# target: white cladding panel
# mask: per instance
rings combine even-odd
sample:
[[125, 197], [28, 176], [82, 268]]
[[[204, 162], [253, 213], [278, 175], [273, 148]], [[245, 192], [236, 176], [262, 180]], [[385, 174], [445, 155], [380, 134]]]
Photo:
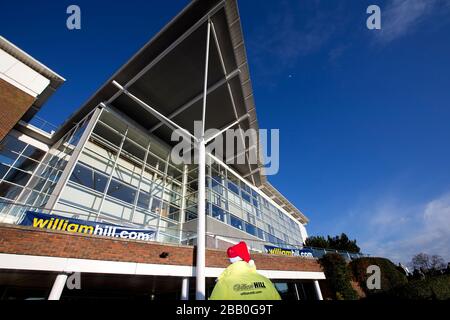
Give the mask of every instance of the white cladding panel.
[[21, 90], [25, 92], [34, 97], [36, 97], [44, 91], [46, 87], [50, 84], [50, 80], [40, 74], [20, 61], [10, 55], [6, 52], [0, 49], [0, 78], [15, 86]]

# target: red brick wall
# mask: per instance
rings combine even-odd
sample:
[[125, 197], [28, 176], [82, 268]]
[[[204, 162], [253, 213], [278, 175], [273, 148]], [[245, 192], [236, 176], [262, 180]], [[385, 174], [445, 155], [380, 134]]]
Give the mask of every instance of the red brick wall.
[[7, 82], [0, 78], [0, 142], [17, 123], [31, 106], [35, 99], [30, 95], [26, 93]]
[[[112, 239], [104, 237], [79, 234], [70, 234], [63, 232], [36, 229], [32, 228], [5, 224], [0, 224], [0, 253], [60, 257], [99, 260], [119, 261], [143, 263], [179, 265], [195, 265], [195, 249], [190, 246], [173, 245], [118, 239]], [[252, 254], [252, 258], [259, 270], [306, 271], [322, 271], [316, 260], [296, 257], [289, 257], [264, 254]], [[225, 250], [207, 249], [206, 256], [206, 265], [210, 267], [225, 267], [229, 265]], [[160, 258], [161, 252], [168, 252], [169, 256], [165, 258]]]

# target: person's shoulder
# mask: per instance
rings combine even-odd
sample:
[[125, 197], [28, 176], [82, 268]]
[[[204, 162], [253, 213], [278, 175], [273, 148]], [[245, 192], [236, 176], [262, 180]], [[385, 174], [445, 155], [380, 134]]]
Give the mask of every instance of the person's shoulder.
[[271, 280], [265, 276], [261, 274], [258, 272], [257, 271], [256, 275], [258, 278], [267, 282], [271, 282]]

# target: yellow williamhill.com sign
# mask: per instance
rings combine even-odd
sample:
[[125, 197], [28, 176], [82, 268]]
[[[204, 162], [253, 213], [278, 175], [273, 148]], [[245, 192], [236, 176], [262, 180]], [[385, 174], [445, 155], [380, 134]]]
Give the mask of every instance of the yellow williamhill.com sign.
[[308, 249], [297, 249], [283, 248], [272, 246], [267, 246], [266, 244], [265, 248], [265, 252], [269, 254], [282, 255], [286, 256], [307, 257], [313, 257], [313, 255], [312, 250]]
[[30, 226], [41, 229], [64, 231], [74, 233], [78, 233], [103, 236], [117, 238], [150, 241], [155, 240], [155, 230], [133, 229], [114, 225], [63, 217], [61, 216], [27, 211], [19, 225]]

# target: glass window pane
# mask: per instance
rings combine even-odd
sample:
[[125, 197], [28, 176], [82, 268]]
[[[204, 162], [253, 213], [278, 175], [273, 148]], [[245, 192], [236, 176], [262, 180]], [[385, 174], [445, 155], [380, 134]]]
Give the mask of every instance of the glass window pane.
[[120, 182], [113, 179], [112, 178], [107, 194], [118, 199], [128, 203], [133, 204], [136, 194], [136, 190]]
[[34, 176], [31, 180], [29, 184], [28, 188], [31, 188], [35, 190], [40, 191], [44, 185], [46, 181], [47, 180], [36, 176]]
[[0, 185], [0, 197], [3, 197], [12, 200], [16, 199], [16, 198], [22, 190], [23, 188], [20, 187], [9, 183], [3, 182]]
[[260, 239], [264, 240], [264, 231], [259, 228], [257, 228], [257, 235]]
[[251, 188], [245, 183], [242, 181], [241, 182], [241, 188], [247, 192], [249, 193], [251, 192]]
[[232, 215], [230, 215], [230, 222], [232, 226], [241, 230], [243, 230], [243, 221], [240, 219]]
[[233, 183], [229, 181], [228, 182], [228, 186], [229, 190], [233, 192], [238, 195], [239, 195], [239, 187]]
[[221, 195], [223, 195], [223, 189], [222, 185], [218, 182], [216, 180], [213, 179], [211, 180], [212, 184], [212, 189], [216, 192]]
[[0, 163], [0, 178], [1, 180], [6, 173], [10, 167], [10, 166], [5, 165]]
[[56, 185], [57, 182], [52, 181], [48, 180], [45, 185], [43, 189], [42, 190], [43, 193], [47, 193], [50, 194], [53, 190]]
[[152, 200], [151, 211], [155, 213], [160, 214], [161, 210], [161, 200], [155, 197], [154, 196]]
[[23, 154], [24, 155], [35, 160], [40, 161], [44, 155], [45, 153], [45, 152], [41, 150], [34, 147], [35, 146], [28, 145], [24, 151]]
[[148, 154], [146, 163], [148, 164], [146, 165], [152, 166], [150, 167], [156, 168], [156, 167], [158, 163], [158, 159], [154, 156], [152, 154]]
[[225, 222], [225, 214], [224, 210], [223, 210], [217, 206], [213, 205], [212, 206], [212, 216], [217, 219], [221, 221]]
[[162, 202], [161, 213], [161, 214], [163, 217], [167, 217], [168, 215], [168, 210], [169, 212], [168, 205], [166, 202]]
[[5, 180], [9, 181], [22, 186], [25, 186], [31, 176], [31, 174], [12, 168], [9, 172], [5, 177]]
[[14, 165], [15, 167], [20, 169], [24, 171], [33, 172], [36, 167], [37, 167], [38, 163], [38, 162], [35, 161], [25, 157], [21, 156], [22, 157], [19, 157], [17, 161]]
[[151, 193], [153, 196], [157, 196], [158, 198], [162, 198], [162, 188], [161, 186], [156, 184], [155, 182], [152, 186], [151, 191]]
[[17, 153], [21, 153], [24, 148], [25, 148], [27, 144], [10, 135], [9, 135], [1, 142], [0, 146], [0, 150], [2, 151], [6, 149], [13, 151]]
[[248, 233], [256, 236], [257, 234], [256, 227], [251, 224], [247, 223], [245, 223], [245, 231]]
[[251, 202], [250, 197], [250, 195], [245, 192], [242, 192], [242, 196], [243, 200], [247, 201], [249, 203]]
[[144, 161], [146, 151], [140, 146], [132, 142], [127, 138], [124, 142], [122, 149], [122, 153], [127, 153], [129, 157], [130, 156], [135, 158], [141, 161]]
[[71, 181], [78, 183], [82, 185], [100, 192], [104, 192], [107, 182], [107, 177], [104, 175], [92, 170], [92, 169], [86, 167], [78, 164], [75, 168], [70, 178]]
[[138, 206], [142, 208], [147, 209], [149, 208], [151, 196], [147, 192], [143, 192], [141, 191], [138, 198], [137, 205]]
[[24, 202], [25, 202], [30, 205], [33, 205], [34, 202], [37, 197], [38, 197], [39, 193], [39, 192], [34, 191], [26, 189], [19, 200], [17, 201]]
[[168, 218], [173, 219], [171, 220], [179, 221], [180, 217], [180, 211], [177, 207], [170, 205], [169, 206], [169, 213]]
[[18, 154], [16, 154], [6, 149], [0, 151], [0, 163], [7, 165], [12, 165], [18, 156]]
[[108, 143], [111, 147], [116, 147], [117, 149], [120, 145], [122, 140], [122, 136], [116, 131], [110, 127], [99, 121], [96, 125], [93, 131], [93, 133], [104, 139], [104, 141]]
[[94, 174], [93, 189], [95, 190], [103, 193], [106, 187], [107, 182], [108, 178], [106, 176], [95, 171], [94, 170]]
[[35, 206], [40, 207], [44, 206], [48, 201], [49, 197], [49, 195], [47, 195], [40, 193], [36, 201]]

